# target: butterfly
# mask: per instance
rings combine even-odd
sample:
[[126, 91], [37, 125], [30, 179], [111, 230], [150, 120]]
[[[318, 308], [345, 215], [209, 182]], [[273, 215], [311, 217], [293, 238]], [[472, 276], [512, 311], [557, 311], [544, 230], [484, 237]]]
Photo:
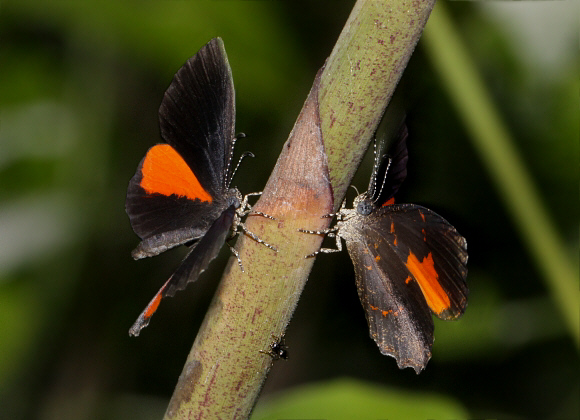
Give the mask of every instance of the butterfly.
[[[266, 243], [245, 228], [241, 218], [251, 212], [248, 197], [261, 194], [253, 193], [243, 196], [236, 187], [229, 187], [236, 168], [232, 170], [232, 159], [236, 137], [234, 133], [235, 113], [235, 95], [232, 75], [223, 42], [220, 38], [214, 38], [204, 46], [178, 70], [164, 95], [159, 111], [160, 131], [164, 142], [149, 148], [129, 183], [126, 201], [126, 210], [133, 230], [142, 240], [131, 255], [136, 259], [154, 256], [180, 245], [190, 245], [191, 249], [177, 269], [159, 290], [131, 328], [129, 334], [136, 337], [147, 324], [164, 296], [174, 296], [176, 290], [183, 290], [189, 282], [193, 282], [216, 256], [227, 238], [242, 230], [250, 237], [276, 251], [275, 247]], [[235, 250], [230, 247], [236, 256], [241, 268], [241, 262]]]
[[373, 171], [367, 191], [354, 198], [353, 209], [347, 209], [344, 201], [338, 213], [326, 217], [337, 216], [337, 223], [333, 228], [322, 231], [300, 230], [312, 234], [325, 234], [336, 239], [337, 249], [324, 248], [308, 257], [321, 253], [341, 252], [343, 238], [354, 266], [358, 294], [365, 312], [371, 336], [378, 346], [381, 353], [395, 358], [399, 368], [411, 367], [419, 374], [430, 360], [434, 334], [433, 314], [442, 320], [455, 320], [464, 313], [467, 305], [468, 289], [465, 281], [467, 274], [467, 241], [443, 217], [424, 207], [412, 204], [395, 204], [394, 196], [407, 174], [408, 153], [406, 143], [408, 135], [407, 128], [403, 125], [388, 154], [378, 153], [375, 141], [375, 159]]

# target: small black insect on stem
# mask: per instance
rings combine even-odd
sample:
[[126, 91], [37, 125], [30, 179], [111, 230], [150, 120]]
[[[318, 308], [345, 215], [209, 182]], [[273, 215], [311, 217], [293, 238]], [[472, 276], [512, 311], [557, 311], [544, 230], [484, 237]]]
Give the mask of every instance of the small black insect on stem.
[[279, 338], [273, 334], [272, 335], [273, 340], [270, 344], [270, 348], [268, 351], [260, 350], [259, 349], [260, 353], [266, 354], [270, 356], [273, 360], [277, 360], [282, 359], [287, 360], [289, 356], [288, 352], [288, 348], [285, 344], [285, 336], [283, 333]]

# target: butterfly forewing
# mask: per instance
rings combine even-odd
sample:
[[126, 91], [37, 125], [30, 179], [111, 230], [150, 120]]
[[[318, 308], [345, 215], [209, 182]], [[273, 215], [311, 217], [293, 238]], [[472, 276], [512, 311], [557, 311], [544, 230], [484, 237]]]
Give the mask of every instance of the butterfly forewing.
[[235, 112], [235, 101], [233, 79], [222, 40], [217, 37], [207, 44], [178, 71], [166, 92], [159, 110], [161, 134], [165, 141], [177, 151], [196, 175], [201, 185], [214, 197], [225, 191], [229, 183], [229, 174], [227, 168], [233, 147]]
[[424, 300], [434, 314], [442, 319], [451, 320], [460, 316], [466, 310], [468, 290], [465, 280], [467, 273], [467, 258], [466, 241], [447, 221], [433, 211], [420, 206], [409, 204], [402, 204], [383, 207], [368, 221], [369, 227], [380, 232], [388, 241], [391, 248], [409, 273], [411, 282], [418, 285]]
[[[176, 245], [183, 243], [200, 236], [206, 231], [209, 223], [216, 218], [221, 210], [220, 206], [215, 206], [213, 200], [194, 199], [190, 196], [180, 195], [178, 190], [171, 194], [167, 188], [163, 193], [155, 190], [146, 190], [142, 185], [143, 177], [143, 165], [149, 157], [149, 152], [139, 165], [135, 175], [130, 181], [127, 194], [126, 209], [133, 229], [138, 236], [145, 239], [168, 232], [176, 231], [176, 236], [183, 237], [181, 241], [176, 237]], [[159, 181], [171, 185], [178, 185], [188, 182], [179, 174], [175, 174]], [[159, 172], [152, 170], [153, 177], [159, 179]], [[172, 161], [168, 161], [166, 165], [171, 165]], [[177, 231], [181, 231], [184, 235], [179, 235]]]
[[229, 162], [234, 142], [234, 121], [235, 115], [233, 82], [230, 68], [221, 39], [217, 38], [209, 42], [178, 71], [166, 92], [159, 111], [161, 134], [167, 144], [159, 144], [149, 149], [129, 184], [126, 207], [134, 231], [144, 240], [134, 252], [136, 258], [155, 255], [177, 245], [200, 238], [227, 206], [225, 198], [229, 183]]

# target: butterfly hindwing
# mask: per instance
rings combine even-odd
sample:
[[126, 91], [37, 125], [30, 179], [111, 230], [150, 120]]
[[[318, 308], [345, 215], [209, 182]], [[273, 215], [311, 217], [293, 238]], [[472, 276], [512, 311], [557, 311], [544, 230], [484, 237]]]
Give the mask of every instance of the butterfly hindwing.
[[193, 247], [179, 267], [172, 276], [167, 289], [166, 296], [173, 296], [176, 291], [185, 289], [188, 282], [195, 281], [210, 263], [218, 254], [229, 234], [236, 212], [236, 208], [232, 205], [226, 209], [212, 225], [207, 232]]
[[364, 228], [364, 240], [346, 240], [347, 247], [355, 268], [355, 274], [358, 293], [365, 312], [371, 336], [375, 341], [383, 354], [393, 356], [400, 368], [413, 367], [418, 373], [424, 368], [431, 356], [434, 326], [430, 312], [422, 299], [421, 292], [417, 285], [405, 283], [409, 272], [379, 232], [371, 228]]
[[196, 280], [209, 264], [218, 254], [230, 231], [236, 212], [235, 206], [230, 206], [223, 212], [206, 233], [193, 247], [184, 259], [179, 267], [157, 293], [138, 318], [131, 328], [129, 333], [133, 336], [139, 336], [140, 330], [148, 325], [150, 319], [157, 309], [162, 298], [169, 296], [174, 296], [176, 291], [185, 289], [188, 283]]

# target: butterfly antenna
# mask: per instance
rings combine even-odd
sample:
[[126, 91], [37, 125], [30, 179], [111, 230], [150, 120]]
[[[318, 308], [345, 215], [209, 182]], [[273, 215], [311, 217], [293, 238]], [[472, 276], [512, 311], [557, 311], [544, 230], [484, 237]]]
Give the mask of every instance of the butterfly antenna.
[[387, 168], [386, 167], [385, 173], [381, 186], [379, 193], [373, 201], [373, 203], [376, 203], [379, 199], [383, 191], [384, 187], [386, 183], [387, 178], [392, 161], [392, 157], [388, 157], [388, 161]]
[[[244, 138], [246, 137], [245, 133], [238, 133], [237, 135], [233, 137], [232, 141], [232, 145], [230, 150], [230, 154], [229, 154], [226, 165], [226, 174], [229, 174], [229, 172], [234, 153], [235, 145], [238, 139]], [[241, 161], [241, 158], [238, 164], [233, 172], [230, 177], [226, 177], [225, 181], [226, 185], [228, 188], [238, 167]]]
[[355, 189], [355, 190], [357, 194], [357, 196], [360, 195], [360, 194], [357, 188], [355, 187], [357, 186], [351, 185], [349, 186], [354, 189]]
[[241, 155], [235, 168], [232, 174], [231, 178], [233, 179], [233, 178], [239, 167], [243, 159], [248, 156], [252, 158], [256, 156], [251, 152], [247, 151], [248, 152], [245, 152]]
[[376, 178], [379, 167], [380, 162], [377, 150], [377, 143], [376, 138], [375, 136], [373, 144], [374, 150], [374, 162], [373, 169], [368, 189], [367, 193], [371, 192], [370, 193], [371, 198], [373, 196], [375, 191], [376, 191]]

